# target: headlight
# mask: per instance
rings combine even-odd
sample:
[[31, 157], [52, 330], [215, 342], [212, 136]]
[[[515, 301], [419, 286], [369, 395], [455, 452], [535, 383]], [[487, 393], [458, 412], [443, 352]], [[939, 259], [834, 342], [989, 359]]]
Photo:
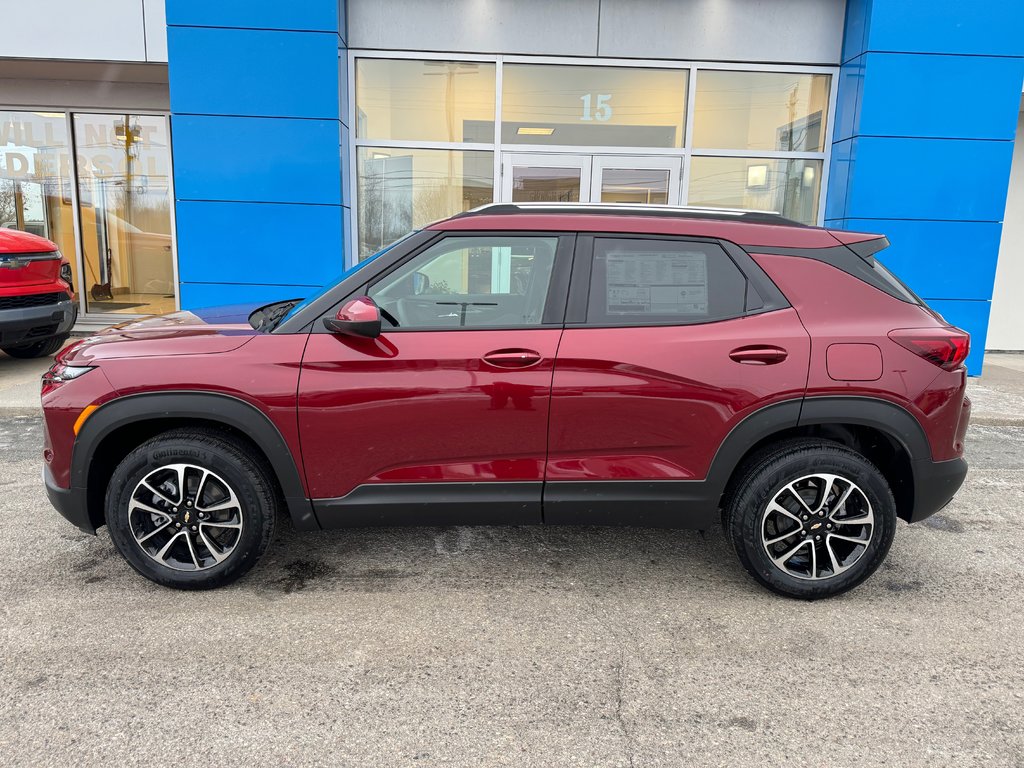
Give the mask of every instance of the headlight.
[[60, 266], [60, 278], [64, 281], [70, 286], [73, 284], [72, 279], [72, 269], [70, 264], [65, 263]]
[[43, 385], [54, 385], [75, 379], [94, 369], [94, 366], [69, 366], [59, 363], [55, 363], [42, 377]]

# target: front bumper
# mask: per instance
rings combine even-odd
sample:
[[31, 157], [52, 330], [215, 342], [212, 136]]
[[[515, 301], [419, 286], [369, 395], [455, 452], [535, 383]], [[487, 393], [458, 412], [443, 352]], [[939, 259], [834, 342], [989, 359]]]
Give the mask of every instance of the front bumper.
[[38, 341], [51, 337], [70, 333], [76, 321], [78, 309], [76, 303], [70, 299], [37, 307], [5, 309], [0, 311], [0, 345], [11, 346]]
[[950, 460], [937, 462], [927, 459], [914, 461], [914, 505], [908, 522], [913, 523], [923, 520], [941, 510], [950, 502], [965, 480], [968, 468], [967, 463], [962, 457]]
[[43, 471], [43, 479], [49, 501], [62, 516], [84, 532], [95, 535], [97, 530], [90, 520], [86, 502], [86, 493], [84, 489], [67, 489], [59, 487], [52, 476], [49, 467], [44, 464]]

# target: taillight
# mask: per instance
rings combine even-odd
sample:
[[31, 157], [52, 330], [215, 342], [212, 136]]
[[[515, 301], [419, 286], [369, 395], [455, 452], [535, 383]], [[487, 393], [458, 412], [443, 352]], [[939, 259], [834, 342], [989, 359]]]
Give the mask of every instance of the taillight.
[[961, 366], [969, 353], [970, 337], [968, 333], [956, 327], [947, 327], [943, 328], [911, 329], [899, 329], [891, 331], [888, 335], [890, 339], [912, 352], [945, 370], [951, 371]]

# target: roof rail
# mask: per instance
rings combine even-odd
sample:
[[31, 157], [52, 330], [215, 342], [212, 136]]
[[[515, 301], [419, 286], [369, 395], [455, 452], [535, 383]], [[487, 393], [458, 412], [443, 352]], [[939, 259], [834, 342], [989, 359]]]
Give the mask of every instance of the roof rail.
[[577, 213], [607, 215], [629, 215], [734, 220], [756, 223], [802, 227], [808, 225], [786, 218], [777, 212], [745, 209], [692, 206], [652, 205], [609, 203], [519, 202], [512, 203], [488, 203], [458, 214], [454, 218], [496, 214]]

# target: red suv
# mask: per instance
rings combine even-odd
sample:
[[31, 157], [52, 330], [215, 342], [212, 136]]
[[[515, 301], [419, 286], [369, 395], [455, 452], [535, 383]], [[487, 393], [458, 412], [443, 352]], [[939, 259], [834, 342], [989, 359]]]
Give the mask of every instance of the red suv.
[[915, 523], [945, 506], [966, 477], [963, 444], [970, 408], [965, 392], [968, 334], [943, 322], [873, 256], [888, 243], [882, 236], [806, 227], [769, 214], [691, 209], [495, 204], [436, 223], [395, 243], [309, 299], [172, 314], [119, 326], [65, 349], [43, 381], [45, 482], [56, 509], [85, 532], [106, 524], [119, 551], [140, 574], [166, 586], [197, 590], [227, 584], [247, 571], [267, 548], [280, 510], [301, 530], [372, 525], [617, 524], [707, 529], [721, 522], [747, 571], [764, 586], [786, 595], [813, 599], [846, 591], [870, 576], [888, 552], [898, 518]]
[[17, 230], [0, 228], [0, 350], [13, 357], [28, 358], [50, 355], [59, 350], [69, 336], [77, 317], [72, 281], [71, 265], [61, 254], [56, 244], [44, 238]]

